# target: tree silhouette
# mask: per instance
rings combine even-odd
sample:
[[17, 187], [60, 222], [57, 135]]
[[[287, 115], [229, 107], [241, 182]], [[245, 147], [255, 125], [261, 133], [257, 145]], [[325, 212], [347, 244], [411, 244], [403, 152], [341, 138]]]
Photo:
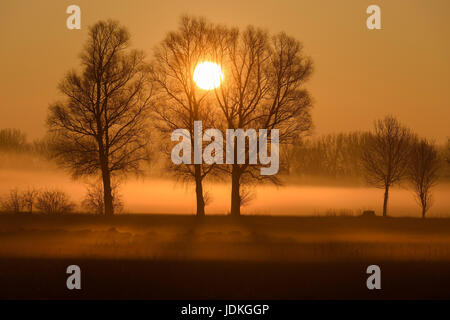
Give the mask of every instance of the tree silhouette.
[[111, 184], [111, 175], [116, 174], [124, 174], [140, 171], [141, 162], [148, 159], [147, 145], [148, 141], [147, 121], [152, 93], [148, 79], [148, 67], [144, 61], [144, 55], [141, 51], [129, 50], [129, 32], [117, 22], [108, 20], [96, 23], [89, 29], [89, 38], [81, 55], [81, 72], [70, 71], [59, 85], [60, 92], [65, 96], [65, 100], [49, 106], [48, 126], [52, 141], [52, 155], [60, 165], [70, 170], [75, 177], [101, 174], [103, 184], [105, 215], [112, 215], [114, 211]]
[[9, 193], [0, 203], [3, 210], [7, 212], [11, 212], [17, 214], [22, 212], [24, 207], [25, 207], [24, 199], [23, 197], [17, 188], [13, 188], [15, 189], [11, 189]]
[[401, 125], [397, 119], [392, 116], [386, 116], [384, 119], [375, 121], [375, 132], [368, 137], [362, 153], [362, 162], [365, 170], [367, 181], [375, 187], [384, 189], [383, 216], [387, 216], [387, 210], [390, 186], [391, 187], [406, 177], [410, 150], [412, 135], [409, 129]]
[[431, 188], [436, 184], [439, 177], [438, 173], [440, 165], [440, 161], [436, 147], [431, 143], [425, 139], [417, 140], [412, 144], [408, 169], [408, 178], [412, 185], [415, 196], [422, 209], [422, 218], [425, 218], [425, 216], [432, 204], [432, 197]]
[[[298, 139], [301, 134], [309, 131], [312, 123], [310, 114], [311, 100], [309, 94], [303, 87], [312, 72], [312, 60], [304, 55], [301, 43], [295, 39], [283, 33], [270, 37], [268, 33], [251, 26], [240, 32], [236, 29], [228, 29], [224, 27], [216, 27], [214, 35], [215, 42], [214, 47], [215, 60], [221, 65], [225, 73], [225, 82], [215, 90], [217, 102], [225, 119], [226, 129], [256, 129], [279, 130], [279, 144], [287, 145]], [[249, 184], [253, 181], [260, 182], [268, 180], [279, 185], [280, 181], [275, 175], [262, 176], [259, 172], [262, 165], [248, 163], [249, 149], [246, 147], [246, 164], [237, 164], [238, 153], [236, 145], [237, 142], [235, 138], [232, 143], [234, 147], [234, 163], [227, 168], [227, 172], [231, 175], [231, 215], [239, 216], [244, 195], [240, 190], [242, 184]], [[271, 143], [270, 134], [266, 142]]]
[[[172, 132], [177, 129], [187, 129], [190, 134], [189, 138], [192, 146], [194, 145], [194, 121], [201, 121], [204, 127], [214, 127], [214, 109], [210, 104], [211, 93], [198, 88], [194, 82], [193, 77], [195, 68], [199, 63], [210, 59], [212, 26], [203, 19], [183, 16], [177, 31], [170, 32], [155, 50], [154, 61], [152, 71], [152, 76], [157, 94], [157, 103], [155, 107], [158, 120], [157, 126], [165, 137], [169, 137]], [[170, 171], [175, 173], [181, 179], [195, 182], [196, 192], [197, 215], [202, 217], [205, 213], [205, 203], [203, 187], [203, 180], [213, 171], [214, 165], [200, 164], [189, 164], [175, 165], [169, 160]], [[169, 144], [163, 145], [165, 153], [170, 155]], [[191, 159], [193, 159], [194, 147], [192, 149]]]

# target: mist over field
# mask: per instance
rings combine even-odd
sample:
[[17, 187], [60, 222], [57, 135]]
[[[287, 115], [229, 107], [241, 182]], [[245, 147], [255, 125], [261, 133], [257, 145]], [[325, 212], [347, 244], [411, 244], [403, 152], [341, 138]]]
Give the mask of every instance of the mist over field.
[[[306, 182], [299, 181], [295, 182], [291, 179], [282, 186], [265, 185], [255, 186], [254, 199], [247, 206], [243, 207], [242, 214], [259, 215], [289, 215], [310, 216], [321, 215], [325, 216], [360, 215], [363, 210], [375, 210], [377, 214], [381, 214], [383, 190], [365, 186], [363, 183], [353, 184], [343, 181], [340, 186], [339, 181], [328, 181], [316, 179], [310, 179]], [[156, 175], [138, 178], [129, 178], [121, 183], [119, 192], [124, 202], [124, 213], [137, 214], [195, 214], [195, 199], [192, 185]], [[32, 158], [19, 157], [10, 158], [8, 162], [8, 168], [0, 167], [0, 197], [6, 195], [11, 188], [26, 189], [30, 187], [38, 189], [58, 189], [68, 193], [77, 206], [76, 211], [84, 211], [80, 204], [86, 193], [86, 179], [74, 180], [65, 172], [50, 163], [35, 159], [31, 164]], [[406, 186], [394, 188], [390, 197], [390, 216], [397, 217], [405, 216], [412, 217], [420, 217], [420, 210], [411, 191], [407, 189]], [[230, 205], [230, 188], [228, 180], [222, 182], [206, 183], [205, 190], [210, 194], [211, 202], [206, 209], [207, 214], [228, 214]], [[433, 191], [433, 205], [428, 213], [428, 217], [450, 217], [450, 185], [447, 181], [437, 185]]]

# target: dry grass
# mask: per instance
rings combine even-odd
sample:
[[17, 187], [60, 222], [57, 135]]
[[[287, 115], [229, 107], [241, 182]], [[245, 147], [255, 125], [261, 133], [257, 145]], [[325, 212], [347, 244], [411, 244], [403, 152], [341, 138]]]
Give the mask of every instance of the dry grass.
[[409, 218], [367, 218], [340, 216], [336, 217], [290, 217], [244, 216], [238, 219], [222, 216], [212, 216], [199, 220], [192, 216], [134, 215], [123, 215], [107, 219], [103, 217], [82, 215], [60, 216], [24, 216], [2, 215], [0, 219], [0, 256], [5, 257], [89, 258], [138, 259], [214, 260], [247, 261], [279, 261], [288, 262], [311, 261], [361, 261], [379, 259], [397, 261], [450, 261], [450, 219], [433, 219], [425, 220]]

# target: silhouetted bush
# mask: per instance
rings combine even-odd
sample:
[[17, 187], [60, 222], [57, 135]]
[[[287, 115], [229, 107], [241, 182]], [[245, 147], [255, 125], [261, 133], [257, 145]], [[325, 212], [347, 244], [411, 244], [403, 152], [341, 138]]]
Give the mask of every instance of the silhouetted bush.
[[[86, 196], [82, 202], [82, 207], [90, 213], [98, 214], [100, 215], [105, 214], [104, 197], [103, 184], [99, 183], [88, 184]], [[123, 211], [123, 204], [120, 196], [118, 193], [118, 185], [112, 185], [112, 193], [114, 213], [119, 213]]]
[[72, 212], [74, 210], [75, 206], [70, 200], [67, 194], [61, 191], [55, 190], [46, 190], [48, 191], [43, 191], [39, 193], [36, 200], [36, 208], [44, 213], [49, 214], [63, 214]]
[[375, 211], [371, 210], [367, 210], [363, 211], [361, 216], [366, 217], [375, 217], [376, 215]]
[[255, 194], [253, 190], [249, 187], [244, 185], [244, 186], [241, 187], [240, 194], [240, 203], [242, 207], [248, 206], [255, 198]]
[[3, 211], [11, 213], [21, 213], [25, 205], [25, 202], [23, 196], [22, 196], [17, 188], [10, 190], [9, 194], [1, 201], [1, 206]]
[[9, 194], [4, 197], [0, 202], [0, 206], [2, 211], [12, 213], [19, 213], [23, 212], [32, 213], [34, 204], [38, 195], [38, 191], [33, 188], [29, 188], [25, 191], [21, 191], [17, 188], [15, 188], [10, 190]]

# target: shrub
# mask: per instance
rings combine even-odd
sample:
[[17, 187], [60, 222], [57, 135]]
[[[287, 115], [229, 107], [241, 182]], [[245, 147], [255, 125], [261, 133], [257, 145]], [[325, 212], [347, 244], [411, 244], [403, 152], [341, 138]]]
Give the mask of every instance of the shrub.
[[37, 199], [36, 207], [44, 213], [51, 214], [63, 214], [72, 212], [74, 210], [75, 206], [70, 200], [67, 194], [61, 191], [55, 190], [46, 190], [48, 191], [43, 191], [38, 194]]
[[[90, 213], [98, 214], [101, 215], [105, 213], [104, 202], [104, 198], [103, 187], [101, 183], [93, 183], [88, 185], [87, 190], [86, 196], [82, 202], [82, 207], [86, 209]], [[118, 213], [122, 212], [123, 208], [123, 204], [120, 196], [118, 193], [118, 186], [113, 184], [112, 189], [113, 205], [114, 213]]]
[[3, 210], [4, 211], [14, 213], [18, 213], [22, 212], [25, 205], [25, 202], [23, 196], [22, 196], [17, 188], [10, 190], [9, 194], [1, 201], [1, 206]]

